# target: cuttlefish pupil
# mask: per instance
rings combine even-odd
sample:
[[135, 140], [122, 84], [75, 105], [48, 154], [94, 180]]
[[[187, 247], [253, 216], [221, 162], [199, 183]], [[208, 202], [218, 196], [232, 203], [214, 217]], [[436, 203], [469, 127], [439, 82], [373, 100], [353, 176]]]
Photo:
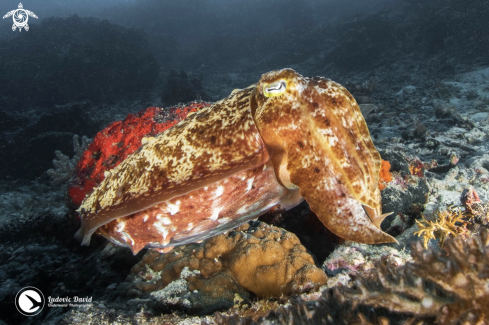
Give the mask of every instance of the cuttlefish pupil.
[[263, 94], [267, 97], [272, 97], [277, 96], [282, 94], [286, 91], [287, 85], [287, 84], [285, 80], [278, 80], [280, 81], [269, 83], [271, 84], [265, 84], [263, 87]]
[[259, 216], [277, 205], [289, 209], [306, 200], [312, 210], [326, 227], [340, 237], [362, 243], [396, 242], [395, 239], [380, 229], [380, 223], [386, 215], [381, 212], [380, 192], [378, 186], [381, 158], [372, 141], [366, 123], [354, 98], [344, 87], [326, 78], [305, 78], [290, 68], [264, 74], [256, 85], [235, 91], [226, 98], [189, 116], [178, 124], [153, 138], [145, 140], [139, 150], [130, 155], [119, 165], [106, 174], [104, 179], [80, 205], [81, 227], [75, 236], [88, 246], [92, 234], [96, 232], [116, 244], [129, 247], [135, 253], [146, 247], [168, 252], [175, 246], [200, 241], [236, 227]]

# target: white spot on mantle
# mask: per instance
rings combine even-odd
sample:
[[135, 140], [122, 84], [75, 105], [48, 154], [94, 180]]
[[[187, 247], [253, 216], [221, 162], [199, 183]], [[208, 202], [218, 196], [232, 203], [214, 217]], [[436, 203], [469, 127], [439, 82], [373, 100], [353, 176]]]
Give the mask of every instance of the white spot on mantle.
[[215, 191], [215, 196], [218, 197], [222, 195], [224, 191], [224, 187], [220, 185], [219, 187], [218, 185], [216, 192]]
[[252, 187], [254, 179], [254, 177], [253, 177], [247, 180], [247, 186], [246, 191], [250, 191]]
[[121, 222], [123, 221], [119, 222], [119, 225], [117, 229], [117, 232], [121, 233], [124, 229], [125, 227], [125, 222]]
[[163, 217], [161, 220], [161, 224], [162, 223], [165, 225], [171, 225], [172, 223], [171, 219], [167, 217]]
[[428, 297], [424, 297], [426, 298], [423, 298], [422, 302], [421, 302], [424, 308], [428, 309], [432, 307], [434, 303], [433, 299]]
[[229, 218], [222, 218], [218, 220], [217, 220], [219, 224], [227, 223], [231, 221], [231, 219]]
[[157, 229], [158, 232], [162, 234], [163, 240], [166, 241], [166, 238], [169, 233], [168, 229], [161, 224], [160, 222], [156, 222], [152, 225]]
[[219, 213], [224, 209], [221, 207], [217, 207], [219, 208], [214, 208], [213, 211], [212, 215], [209, 218], [210, 220], [215, 221], [218, 219]]
[[179, 212], [179, 208], [181, 203], [179, 200], [174, 203], [176, 204], [174, 204], [167, 202], [167, 211], [171, 214], [169, 215], [173, 215]]

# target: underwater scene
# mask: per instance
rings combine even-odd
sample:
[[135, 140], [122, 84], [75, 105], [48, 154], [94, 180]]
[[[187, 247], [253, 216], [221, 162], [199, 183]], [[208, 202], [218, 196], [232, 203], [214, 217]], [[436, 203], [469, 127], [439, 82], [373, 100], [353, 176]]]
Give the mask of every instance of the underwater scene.
[[140, 324], [191, 325], [320, 324], [393, 325], [466, 324], [489, 325], [489, 0], [70, 0], [18, 1], [7, 0], [0, 2], [0, 272], [0, 324]]

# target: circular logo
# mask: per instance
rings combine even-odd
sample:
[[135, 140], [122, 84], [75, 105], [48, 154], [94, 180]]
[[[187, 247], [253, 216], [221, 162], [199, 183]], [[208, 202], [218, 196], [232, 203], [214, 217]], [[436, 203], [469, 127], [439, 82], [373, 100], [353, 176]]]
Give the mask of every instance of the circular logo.
[[27, 316], [34, 316], [40, 313], [43, 308], [45, 303], [45, 299], [41, 291], [34, 287], [25, 287], [18, 292], [15, 298], [15, 304], [17, 309], [22, 315]]

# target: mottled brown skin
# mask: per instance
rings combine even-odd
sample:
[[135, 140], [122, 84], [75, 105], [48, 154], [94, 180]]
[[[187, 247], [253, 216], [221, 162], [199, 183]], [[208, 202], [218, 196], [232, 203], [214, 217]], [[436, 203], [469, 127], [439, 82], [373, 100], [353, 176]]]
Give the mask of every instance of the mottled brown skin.
[[[289, 68], [264, 74], [257, 85], [233, 92], [230, 96], [192, 115], [172, 128], [153, 138], [145, 140], [142, 147], [109, 173], [104, 180], [84, 201], [79, 210], [83, 224], [76, 236], [87, 245], [92, 234], [96, 231], [118, 244], [130, 247], [135, 253], [144, 247], [161, 248], [165, 253], [174, 246], [200, 240], [235, 227], [258, 216], [277, 204], [290, 208], [305, 199], [327, 228], [343, 238], [366, 243], [392, 242], [396, 240], [379, 229], [382, 218], [378, 181], [380, 166], [380, 157], [371, 140], [366, 124], [355, 100], [345, 88], [325, 78], [305, 78]], [[279, 80], [286, 82], [284, 91], [271, 97], [266, 96], [265, 90]], [[193, 211], [196, 203], [200, 205], [198, 212]], [[247, 186], [239, 186], [240, 179]]]
[[[378, 183], [381, 159], [371, 140], [367, 126], [358, 106], [352, 95], [342, 86], [328, 79], [322, 78], [304, 78], [290, 68], [264, 74], [256, 86], [252, 108], [255, 122], [270, 154], [278, 180], [289, 189], [299, 188], [301, 194], [326, 227], [338, 236], [350, 240], [367, 243], [395, 242], [395, 239], [380, 230], [380, 224], [385, 215], [381, 215], [381, 204]], [[263, 88], [280, 80], [285, 80], [287, 84], [286, 92], [274, 97], [265, 97]]]
[[100, 227], [115, 219], [125, 217], [171, 199], [188, 193], [195, 189], [207, 186], [242, 171], [264, 165], [270, 159], [249, 112], [249, 100], [252, 89], [246, 89], [191, 115], [173, 127], [154, 138], [150, 139], [137, 151], [128, 157], [119, 165], [108, 173], [104, 180], [83, 202], [79, 209], [82, 225], [76, 236], [85, 244], [89, 243], [91, 235]]

